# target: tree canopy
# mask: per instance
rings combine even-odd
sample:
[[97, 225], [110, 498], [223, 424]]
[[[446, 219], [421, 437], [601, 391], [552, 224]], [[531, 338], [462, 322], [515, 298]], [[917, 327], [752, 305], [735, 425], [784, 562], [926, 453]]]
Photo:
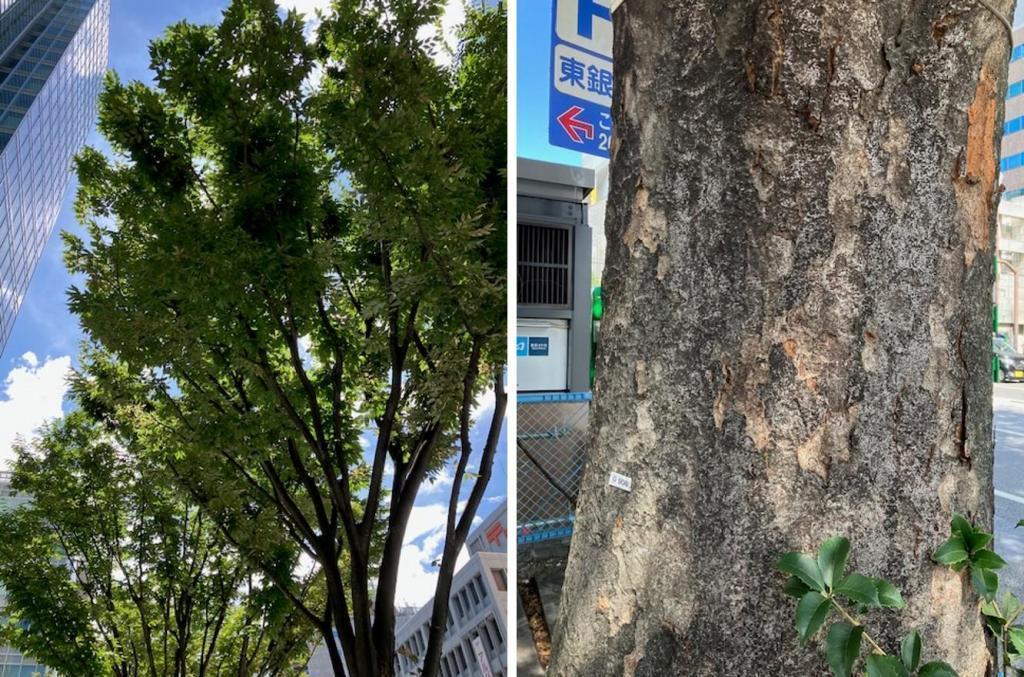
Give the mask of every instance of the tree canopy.
[[[300, 15], [280, 13], [273, 0], [234, 0], [216, 27], [177, 23], [151, 46], [154, 86], [109, 76], [100, 99], [100, 127], [116, 157], [89, 148], [78, 157], [77, 215], [87, 227], [86, 237], [65, 236], [67, 265], [85, 281], [69, 291], [70, 306], [99, 350], [87, 370], [92, 397], [133, 430], [245, 561], [258, 569], [325, 638], [337, 673], [345, 662], [350, 675], [391, 675], [394, 659], [394, 608], [399, 560], [407, 523], [422, 484], [449, 465], [454, 473], [425, 675], [436, 673], [446, 620], [448, 591], [456, 560], [491, 475], [505, 408], [505, 8], [470, 8], [449, 64], [435, 30], [444, 6], [437, 0], [338, 0], [322, 22], [315, 42], [306, 42]], [[473, 422], [474, 405], [491, 390], [496, 401], [488, 420]], [[473, 447], [473, 425], [487, 431], [483, 443]]]
[[310, 652], [309, 627], [277, 590], [260, 581], [255, 569], [225, 546], [224, 538], [199, 504], [181, 497], [167, 472], [139, 449], [139, 442], [128, 428], [111, 426], [80, 410], [45, 428], [31, 446], [20, 447], [14, 469], [14, 489], [31, 494], [31, 502], [0, 516], [0, 580], [5, 590], [5, 621], [0, 635], [19, 649], [66, 675], [131, 677], [137, 675], [203, 675], [227, 672], [240, 675], [292, 675], [303, 669]]

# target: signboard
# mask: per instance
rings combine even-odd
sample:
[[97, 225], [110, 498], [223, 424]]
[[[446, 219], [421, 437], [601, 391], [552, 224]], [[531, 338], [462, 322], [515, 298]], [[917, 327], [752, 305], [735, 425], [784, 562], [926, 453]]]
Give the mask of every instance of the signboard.
[[517, 336], [517, 347], [516, 352], [517, 356], [549, 356], [549, 351], [550, 342], [549, 337]]
[[481, 638], [478, 635], [472, 638], [471, 643], [473, 650], [482, 673], [483, 677], [493, 677], [493, 673], [491, 669], [490, 662], [485, 651]]
[[549, 142], [553, 145], [601, 157], [608, 159], [612, 128], [610, 108], [612, 96], [612, 29], [610, 0], [554, 0], [551, 45], [552, 53], [550, 79]]

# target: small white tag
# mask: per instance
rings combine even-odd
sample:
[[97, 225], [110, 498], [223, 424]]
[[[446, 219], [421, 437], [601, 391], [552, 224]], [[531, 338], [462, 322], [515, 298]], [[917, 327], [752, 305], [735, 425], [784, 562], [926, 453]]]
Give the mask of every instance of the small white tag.
[[609, 485], [615, 488], [629, 492], [631, 491], [632, 482], [631, 478], [615, 472], [611, 472], [609, 479]]

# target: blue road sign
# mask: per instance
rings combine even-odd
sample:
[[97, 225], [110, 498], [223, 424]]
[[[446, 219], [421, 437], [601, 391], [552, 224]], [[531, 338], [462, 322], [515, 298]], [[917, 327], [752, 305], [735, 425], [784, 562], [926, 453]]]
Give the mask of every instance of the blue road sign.
[[516, 349], [516, 356], [528, 356], [528, 347], [529, 337], [517, 336]]
[[550, 88], [549, 141], [553, 145], [601, 157], [608, 158], [612, 127], [610, 110], [612, 93], [612, 29], [610, 0], [553, 0]]

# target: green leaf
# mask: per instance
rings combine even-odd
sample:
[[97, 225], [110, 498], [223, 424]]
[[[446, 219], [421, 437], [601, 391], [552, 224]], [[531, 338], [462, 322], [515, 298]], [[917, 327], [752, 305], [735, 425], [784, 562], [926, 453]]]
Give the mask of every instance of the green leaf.
[[828, 614], [831, 605], [830, 601], [817, 592], [811, 590], [799, 602], [796, 611], [796, 627], [800, 640], [804, 643], [814, 635], [820, 628]]
[[1018, 654], [1024, 654], [1024, 628], [1020, 627], [1013, 627], [1009, 629], [1008, 633], [1010, 641]]
[[820, 547], [817, 562], [826, 587], [830, 588], [842, 577], [850, 547], [849, 539], [839, 536], [835, 536], [825, 541]]
[[962, 514], [955, 513], [951, 520], [951, 531], [954, 535], [959, 534], [966, 543], [974, 532], [974, 527]]
[[934, 561], [944, 564], [953, 564], [964, 561], [968, 559], [968, 553], [962, 536], [955, 534], [942, 544], [936, 551], [933, 556]]
[[994, 601], [987, 600], [983, 600], [980, 608], [983, 615], [1001, 620], [1005, 620], [1005, 616], [1003, 612]]
[[909, 674], [899, 659], [893, 656], [882, 655], [878, 654], [872, 654], [867, 657], [866, 662], [867, 673], [868, 677], [909, 677]]
[[863, 634], [863, 628], [859, 626], [855, 627], [845, 622], [837, 622], [830, 627], [826, 642], [826, 655], [828, 663], [835, 677], [850, 677], [855, 663], [859, 655], [861, 639]]
[[970, 552], [976, 552], [988, 545], [993, 540], [993, 535], [989, 533], [978, 530], [973, 532], [970, 536], [965, 539], [965, 544]]
[[776, 568], [797, 577], [807, 585], [810, 589], [825, 592], [825, 587], [823, 577], [817, 562], [806, 554], [795, 552], [791, 552], [783, 555], [776, 564]]
[[934, 661], [923, 665], [918, 673], [918, 677], [959, 677], [958, 673], [950, 666], [946, 663], [941, 661]]
[[899, 590], [893, 584], [881, 579], [875, 579], [878, 593], [879, 603], [882, 607], [896, 609], [901, 609], [906, 606]]
[[901, 659], [903, 664], [907, 670], [913, 672], [917, 667], [920, 661], [921, 647], [921, 641], [920, 636], [917, 630], [913, 630], [912, 632], [905, 636], [901, 643]]
[[835, 588], [835, 592], [844, 596], [858, 603], [877, 608], [880, 604], [879, 600], [878, 589], [874, 580], [857, 573], [853, 573], [848, 576]]
[[1024, 519], [1020, 520], [1019, 520], [1015, 527], [1018, 528], [1024, 527]]
[[992, 600], [996, 593], [998, 586], [998, 576], [993, 572], [986, 569], [971, 567], [971, 580], [978, 594], [987, 600]]
[[971, 558], [971, 566], [975, 568], [980, 568], [992, 570], [1000, 569], [1006, 565], [1006, 561], [993, 551], [988, 549], [984, 549], [974, 553]]
[[795, 576], [790, 576], [783, 588], [783, 592], [788, 595], [793, 597], [800, 598], [810, 591], [810, 588], [798, 578]]

